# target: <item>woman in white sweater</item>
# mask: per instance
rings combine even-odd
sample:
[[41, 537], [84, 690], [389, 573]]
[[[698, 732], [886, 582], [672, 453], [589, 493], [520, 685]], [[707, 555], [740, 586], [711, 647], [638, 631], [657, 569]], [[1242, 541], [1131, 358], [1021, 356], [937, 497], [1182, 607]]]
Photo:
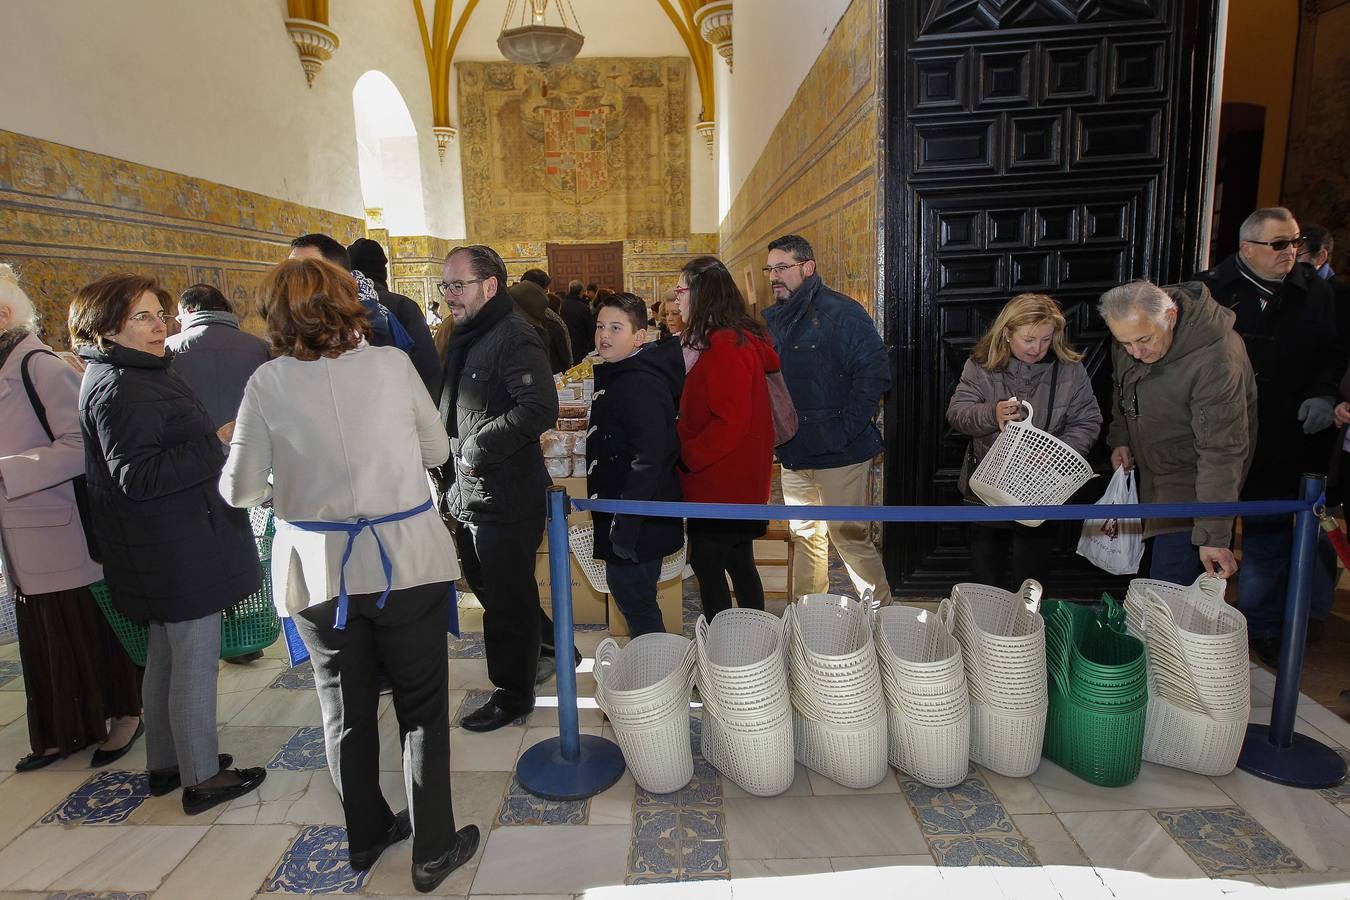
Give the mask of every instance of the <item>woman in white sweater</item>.
[[[450, 583], [460, 575], [453, 543], [433, 505], [426, 470], [448, 459], [448, 440], [436, 410], [406, 354], [396, 348], [368, 346], [366, 317], [352, 276], [324, 261], [294, 260], [272, 269], [260, 292], [260, 308], [276, 358], [257, 369], [245, 389], [220, 487], [228, 503], [245, 508], [272, 500], [277, 527], [272, 559], [273, 593], [280, 615], [291, 616], [313, 659], [330, 771], [344, 806], [352, 868], [369, 869], [388, 845], [414, 834], [412, 876], [418, 890], [431, 890], [474, 853], [479, 837], [475, 825], [455, 831], [450, 797], [446, 632]], [[377, 675], [388, 675], [402, 740], [410, 809], [395, 816], [378, 787]]]

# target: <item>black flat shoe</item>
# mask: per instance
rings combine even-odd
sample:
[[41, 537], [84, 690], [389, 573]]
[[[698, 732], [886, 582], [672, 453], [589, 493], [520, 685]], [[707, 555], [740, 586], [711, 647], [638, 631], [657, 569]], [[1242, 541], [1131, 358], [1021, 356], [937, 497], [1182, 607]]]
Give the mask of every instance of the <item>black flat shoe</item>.
[[394, 821], [376, 844], [364, 851], [354, 851], [349, 853], [349, 864], [353, 870], [364, 871], [372, 868], [384, 851], [391, 845], [407, 839], [412, 833], [409, 811], [406, 809], [396, 814]]
[[206, 788], [188, 787], [183, 789], [182, 802], [185, 815], [196, 815], [255, 790], [265, 780], [266, 772], [262, 767], [232, 770], [240, 779], [240, 783], [220, 788]]
[[[549, 659], [549, 664], [551, 667], [556, 656], [556, 650], [553, 646], [547, 645], [541, 645], [540, 656], [541, 660], [545, 658]], [[574, 663], [579, 668], [584, 658], [578, 647], [574, 647]]]
[[505, 709], [498, 705], [495, 694], [483, 706], [462, 718], [459, 725], [467, 730], [480, 733], [493, 731], [509, 724], [521, 716], [527, 714], [532, 710], [516, 711]]
[[90, 763], [90, 768], [98, 768], [107, 766], [126, 755], [134, 744], [144, 734], [144, 721], [142, 718], [138, 723], [137, 729], [129, 740], [120, 748], [113, 750], [107, 750], [97, 749], [93, 752]]
[[413, 862], [411, 869], [411, 876], [415, 889], [421, 893], [428, 893], [434, 890], [455, 870], [471, 859], [477, 850], [480, 838], [479, 829], [474, 825], [468, 825], [456, 832], [454, 846], [439, 858], [424, 864]]
[[56, 762], [62, 757], [58, 751], [45, 755], [40, 755], [36, 753], [30, 753], [18, 761], [15, 766], [15, 771], [20, 773], [35, 771], [46, 767]]
[[[178, 789], [181, 785], [180, 773], [177, 769], [148, 771], [150, 796], [162, 796]], [[221, 770], [231, 767], [233, 763], [233, 755], [221, 752], [218, 756], [218, 763]]]

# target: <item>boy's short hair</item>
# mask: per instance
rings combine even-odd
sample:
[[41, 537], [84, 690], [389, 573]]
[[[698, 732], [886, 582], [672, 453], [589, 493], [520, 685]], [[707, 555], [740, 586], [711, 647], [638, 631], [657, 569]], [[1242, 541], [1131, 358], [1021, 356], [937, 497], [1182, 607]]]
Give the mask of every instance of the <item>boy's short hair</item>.
[[611, 294], [601, 299], [597, 310], [607, 308], [613, 308], [618, 309], [627, 315], [635, 332], [648, 327], [648, 312], [646, 304], [641, 298], [631, 293], [621, 292]]

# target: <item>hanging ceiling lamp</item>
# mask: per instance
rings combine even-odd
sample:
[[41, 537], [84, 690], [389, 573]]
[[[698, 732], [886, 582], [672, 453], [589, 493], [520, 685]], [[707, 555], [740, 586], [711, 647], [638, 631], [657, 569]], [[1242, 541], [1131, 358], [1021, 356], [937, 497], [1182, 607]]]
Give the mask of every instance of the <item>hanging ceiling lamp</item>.
[[[577, 18], [569, 0], [559, 0], [551, 5], [557, 16], [550, 15], [550, 0], [510, 0], [497, 42], [500, 51], [509, 60], [543, 69], [571, 62], [578, 54], [584, 42]], [[556, 18], [556, 24], [548, 24], [550, 18]]]

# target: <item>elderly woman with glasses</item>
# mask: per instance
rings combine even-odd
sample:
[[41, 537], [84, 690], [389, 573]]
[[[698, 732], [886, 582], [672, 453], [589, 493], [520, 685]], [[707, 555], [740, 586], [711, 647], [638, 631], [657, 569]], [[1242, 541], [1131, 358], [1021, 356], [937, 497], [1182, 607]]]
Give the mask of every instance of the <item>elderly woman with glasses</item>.
[[88, 364], [80, 394], [80, 415], [93, 526], [113, 604], [127, 617], [149, 623], [148, 654], [142, 692], [151, 794], [166, 794], [183, 785], [182, 807], [186, 814], [195, 815], [255, 789], [265, 777], [264, 769], [226, 769], [233, 760], [217, 753], [216, 690], [222, 612], [259, 588], [262, 572], [246, 512], [227, 505], [216, 488], [227, 454], [210, 417], [188, 386], [169, 369], [171, 355], [165, 348], [168, 295], [152, 277], [118, 273], [101, 278], [79, 290], [68, 312], [72, 342]]

